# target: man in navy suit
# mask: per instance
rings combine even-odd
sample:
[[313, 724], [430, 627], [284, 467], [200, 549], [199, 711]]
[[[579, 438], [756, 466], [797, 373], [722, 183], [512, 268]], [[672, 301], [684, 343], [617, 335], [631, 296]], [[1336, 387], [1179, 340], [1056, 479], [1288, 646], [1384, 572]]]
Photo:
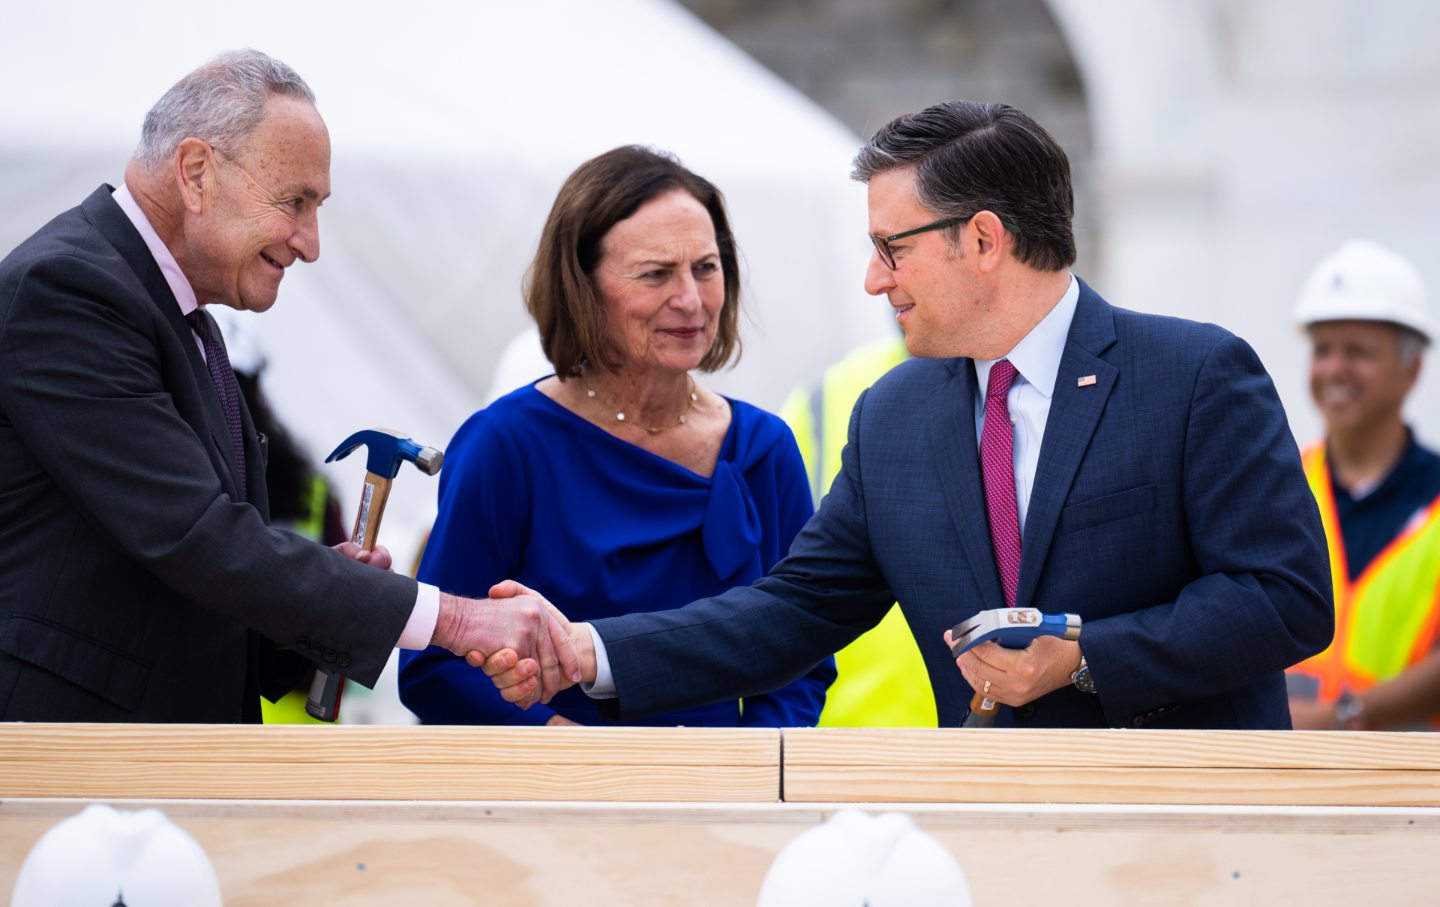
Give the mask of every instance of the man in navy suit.
[[[888, 297], [912, 355], [868, 390], [854, 406], [841, 474], [786, 558], [757, 583], [675, 610], [596, 621], [579, 639], [585, 678], [614, 714], [629, 716], [770, 689], [791, 681], [882, 619], [891, 600], [899, 601], [927, 664], [941, 727], [960, 724], [977, 687], [1001, 703], [999, 726], [1082, 727], [1289, 728], [1283, 671], [1326, 646], [1334, 633], [1327, 556], [1318, 514], [1273, 385], [1250, 346], [1221, 328], [1114, 308], [1067, 270], [1075, 258], [1069, 160], [1043, 128], [1010, 106], [962, 102], [943, 103], [889, 123], [858, 153], [853, 176], [868, 184], [873, 254], [866, 275], [866, 291]], [[954, 659], [944, 631], [979, 611], [1018, 605], [1083, 616], [1079, 642], [1043, 637], [1022, 651], [984, 644]], [[502, 651], [484, 666], [511, 699], [535, 695], [535, 662]]]

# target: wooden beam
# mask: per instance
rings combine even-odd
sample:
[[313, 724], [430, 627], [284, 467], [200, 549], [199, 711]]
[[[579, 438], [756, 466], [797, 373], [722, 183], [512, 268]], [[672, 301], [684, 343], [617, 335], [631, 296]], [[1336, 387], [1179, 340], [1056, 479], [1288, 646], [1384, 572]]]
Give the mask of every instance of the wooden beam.
[[935, 802], [1378, 805], [1440, 806], [1440, 736], [1422, 733], [1128, 731], [982, 730], [795, 729], [784, 732], [783, 795], [788, 802]]
[[779, 732], [769, 729], [388, 727], [0, 724], [0, 797], [177, 798], [612, 800], [628, 801], [775, 801], [779, 795]]

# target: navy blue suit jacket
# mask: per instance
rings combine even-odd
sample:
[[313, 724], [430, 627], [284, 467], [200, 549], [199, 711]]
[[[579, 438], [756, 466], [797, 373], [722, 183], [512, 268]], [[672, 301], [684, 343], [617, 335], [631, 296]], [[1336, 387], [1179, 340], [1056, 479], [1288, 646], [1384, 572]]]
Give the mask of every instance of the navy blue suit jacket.
[[[1056, 380], [1025, 527], [1017, 604], [1083, 616], [1082, 644], [1099, 692], [1092, 696], [1067, 686], [1018, 709], [1002, 707], [997, 724], [1045, 727], [1289, 728], [1283, 669], [1324, 648], [1333, 635], [1333, 609], [1324, 536], [1279, 399], [1258, 358], [1246, 343], [1218, 327], [1113, 308], [1084, 283]], [[971, 360], [908, 360], [882, 378], [856, 402], [839, 477], [785, 559], [757, 583], [679, 609], [594, 621], [608, 652], [619, 696], [609, 712], [629, 716], [783, 686], [879, 621], [898, 600], [926, 661], [942, 727], [960, 723], [972, 694], [943, 641], [943, 631], [977, 611], [1005, 606], [989, 542], [974, 416], [976, 377]]]

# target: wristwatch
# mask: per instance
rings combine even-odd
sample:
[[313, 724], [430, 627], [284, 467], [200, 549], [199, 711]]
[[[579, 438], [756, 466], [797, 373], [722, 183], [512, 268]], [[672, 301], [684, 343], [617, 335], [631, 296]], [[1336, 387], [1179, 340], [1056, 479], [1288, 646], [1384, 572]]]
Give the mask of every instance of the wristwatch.
[[1071, 676], [1072, 684], [1083, 693], [1096, 694], [1097, 690], [1086, 659], [1082, 652], [1078, 668]]

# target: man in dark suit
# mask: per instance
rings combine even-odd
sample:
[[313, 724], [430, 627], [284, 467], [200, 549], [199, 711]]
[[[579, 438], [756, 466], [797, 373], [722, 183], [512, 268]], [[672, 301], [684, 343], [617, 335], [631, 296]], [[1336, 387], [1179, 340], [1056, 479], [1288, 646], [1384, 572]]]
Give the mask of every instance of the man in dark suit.
[[259, 720], [259, 691], [280, 695], [294, 682], [297, 666], [313, 663], [372, 686], [393, 648], [443, 644], [457, 651], [492, 651], [512, 643], [547, 665], [576, 666], [564, 625], [533, 599], [514, 609], [453, 597], [389, 572], [389, 553], [366, 554], [351, 544], [334, 551], [268, 525], [263, 449], [237, 390], [208, 304], [263, 312], [274, 303], [286, 267], [319, 256], [317, 208], [329, 193], [329, 138], [308, 87], [289, 67], [253, 50], [223, 55], [177, 83], [150, 111], [121, 189], [102, 186], [78, 207], [56, 217], [0, 264], [0, 720], [233, 722]]
[[[757, 583], [677, 610], [600, 620], [578, 637], [585, 677], [614, 713], [629, 716], [767, 689], [787, 682], [873, 625], [897, 599], [925, 658], [942, 727], [961, 724], [977, 687], [1000, 703], [1000, 726], [1095, 727], [1288, 728], [1284, 668], [1324, 648], [1333, 632], [1327, 560], [1319, 518], [1273, 385], [1250, 347], [1221, 328], [1116, 309], [1067, 271], [1075, 258], [1069, 166], [1064, 152], [1036, 122], [1005, 105], [952, 102], [897, 119], [880, 130], [857, 156], [854, 176], [868, 184], [872, 256], [865, 289], [888, 297], [914, 359], [897, 366], [861, 397], [854, 409], [840, 475], [785, 559]], [[1018, 605], [1083, 616], [1079, 642], [1043, 637], [1021, 651], [987, 643], [954, 659], [945, 630], [981, 610]], [[534, 695], [533, 663], [501, 651], [484, 665], [508, 696]]]

